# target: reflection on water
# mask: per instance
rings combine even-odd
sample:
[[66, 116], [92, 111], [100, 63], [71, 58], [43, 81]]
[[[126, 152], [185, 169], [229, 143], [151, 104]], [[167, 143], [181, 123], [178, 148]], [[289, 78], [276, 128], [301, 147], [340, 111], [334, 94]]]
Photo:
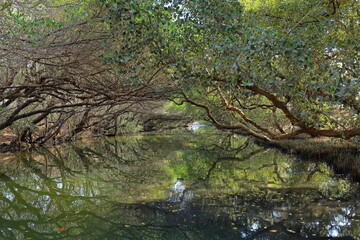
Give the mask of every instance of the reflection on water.
[[0, 238], [5, 239], [254, 239], [360, 239], [360, 221], [359, 186], [333, 173], [330, 166], [320, 162], [306, 162], [293, 159], [274, 150], [262, 148], [252, 143], [248, 138], [209, 130], [202, 128], [195, 132], [160, 135], [146, 135], [102, 140], [97, 142], [78, 143], [33, 153], [1, 154], [0, 181]]
[[187, 128], [188, 130], [197, 131], [199, 128], [204, 127], [209, 127], [208, 125], [202, 124], [196, 121], [195, 122], [187, 124]]
[[182, 181], [184, 180], [181, 178], [177, 178], [177, 179], [174, 184], [174, 185], [170, 191], [170, 195], [168, 201], [169, 201], [173, 203], [177, 203], [179, 204], [178, 208], [182, 210], [184, 210], [186, 206], [186, 203], [190, 203], [194, 196], [194, 195], [192, 191], [187, 190], [185, 186]]

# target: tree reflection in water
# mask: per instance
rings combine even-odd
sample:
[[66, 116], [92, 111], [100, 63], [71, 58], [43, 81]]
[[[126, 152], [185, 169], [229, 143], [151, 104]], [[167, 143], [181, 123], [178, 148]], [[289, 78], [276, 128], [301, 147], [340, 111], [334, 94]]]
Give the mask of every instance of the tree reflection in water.
[[204, 130], [201, 132], [190, 132], [186, 134], [148, 135], [110, 139], [86, 143], [78, 143], [32, 153], [1, 154], [0, 209], [0, 237], [4, 239], [258, 239], [340, 239], [360, 239], [359, 185], [344, 178], [334, 176], [330, 167], [320, 162], [305, 162], [290, 158], [274, 150], [261, 148], [244, 137]]

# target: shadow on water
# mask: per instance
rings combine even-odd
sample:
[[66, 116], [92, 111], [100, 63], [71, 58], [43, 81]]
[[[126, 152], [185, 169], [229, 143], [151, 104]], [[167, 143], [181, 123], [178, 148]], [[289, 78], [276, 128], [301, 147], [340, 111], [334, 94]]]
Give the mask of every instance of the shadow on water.
[[0, 156], [2, 164], [0, 170], [0, 238], [5, 239], [250, 239], [254, 240], [277, 239], [360, 239], [359, 185], [334, 174], [330, 166], [320, 162], [301, 162], [274, 150], [259, 147], [247, 138], [205, 129], [201, 131], [158, 135], [145, 135], [108, 139], [97, 142], [76, 143], [33, 153], [4, 154]]

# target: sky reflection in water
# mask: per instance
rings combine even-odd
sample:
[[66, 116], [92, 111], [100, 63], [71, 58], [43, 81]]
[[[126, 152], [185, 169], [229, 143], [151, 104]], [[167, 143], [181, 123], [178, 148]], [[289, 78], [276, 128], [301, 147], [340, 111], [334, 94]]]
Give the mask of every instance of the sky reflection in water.
[[257, 239], [329, 239], [337, 237], [344, 239], [360, 239], [359, 185], [334, 174], [329, 166], [321, 162], [300, 161], [282, 154], [275, 150], [262, 148], [252, 143], [248, 138], [215, 131], [208, 128], [201, 128], [197, 131], [176, 132], [159, 135], [142, 135], [116, 138], [84, 143], [76, 143], [34, 153], [1, 154], [0, 238], [7, 239]]

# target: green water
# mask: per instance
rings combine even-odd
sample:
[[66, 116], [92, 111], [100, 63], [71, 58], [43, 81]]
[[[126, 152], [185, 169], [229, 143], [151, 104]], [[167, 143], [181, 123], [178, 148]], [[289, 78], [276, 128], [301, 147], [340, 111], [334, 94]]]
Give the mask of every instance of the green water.
[[359, 185], [335, 174], [331, 167], [321, 162], [300, 161], [272, 149], [265, 149], [254, 144], [248, 138], [220, 132], [207, 128], [202, 128], [195, 132], [186, 131], [157, 134], [147, 134], [74, 143], [31, 153], [0, 154], [0, 192], [0, 239], [252, 239], [256, 240], [275, 239], [360, 239], [360, 197]]

